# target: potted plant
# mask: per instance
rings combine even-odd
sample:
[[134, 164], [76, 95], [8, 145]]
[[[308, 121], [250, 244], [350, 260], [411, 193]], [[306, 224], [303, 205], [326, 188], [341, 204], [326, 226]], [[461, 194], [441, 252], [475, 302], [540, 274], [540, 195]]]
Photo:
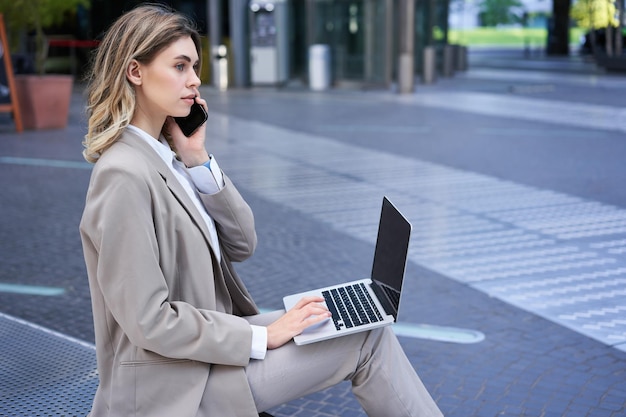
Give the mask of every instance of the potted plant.
[[45, 63], [48, 52], [48, 43], [44, 30], [62, 22], [71, 13], [75, 13], [79, 6], [89, 7], [90, 0], [0, 0], [0, 11], [4, 16], [5, 21], [11, 41], [11, 50], [15, 52], [20, 39], [24, 35], [34, 34], [34, 60], [35, 74], [18, 74], [15, 78], [16, 89], [24, 128], [33, 129], [64, 128], [67, 124], [73, 83], [72, 75], [45, 74]]

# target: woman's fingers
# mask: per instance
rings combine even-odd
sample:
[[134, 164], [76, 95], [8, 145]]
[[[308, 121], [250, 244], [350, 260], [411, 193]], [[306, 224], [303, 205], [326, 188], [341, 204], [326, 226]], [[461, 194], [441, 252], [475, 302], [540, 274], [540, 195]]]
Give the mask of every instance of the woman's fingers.
[[311, 303], [320, 303], [324, 301], [324, 297], [314, 296], [307, 296], [302, 298], [295, 304], [294, 309], [298, 309], [303, 307]]
[[321, 302], [325, 301], [320, 297], [305, 297], [299, 301], [293, 309], [297, 311], [305, 327], [302, 328], [302, 330], [307, 327], [329, 317], [330, 313], [327, 307]]
[[295, 306], [279, 319], [267, 327], [268, 335], [268, 348], [273, 349], [281, 346], [310, 326], [314, 325], [328, 319], [331, 315], [326, 306], [321, 303], [325, 300], [320, 297], [305, 297], [297, 302]]

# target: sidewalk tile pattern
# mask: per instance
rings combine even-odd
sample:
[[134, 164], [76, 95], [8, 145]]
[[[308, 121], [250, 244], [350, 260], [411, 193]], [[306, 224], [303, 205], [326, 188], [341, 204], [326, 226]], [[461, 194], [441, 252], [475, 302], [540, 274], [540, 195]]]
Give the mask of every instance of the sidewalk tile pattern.
[[371, 243], [375, 241], [380, 196], [386, 193], [413, 223], [414, 231], [410, 248], [410, 259], [419, 264], [612, 346], [626, 349], [626, 323], [623, 312], [626, 308], [626, 210], [548, 190], [539, 189], [479, 174], [339, 143], [325, 138], [213, 113], [211, 124], [226, 127], [214, 134], [237, 139], [237, 150], [220, 149], [220, 154], [242, 186], [271, 200], [299, 211], [354, 237]]

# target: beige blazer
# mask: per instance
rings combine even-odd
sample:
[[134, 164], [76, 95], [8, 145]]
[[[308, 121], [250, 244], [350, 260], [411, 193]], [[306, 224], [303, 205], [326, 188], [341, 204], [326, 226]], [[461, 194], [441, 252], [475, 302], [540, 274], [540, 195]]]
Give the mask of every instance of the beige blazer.
[[226, 175], [225, 188], [213, 195], [200, 195], [203, 202], [216, 224], [222, 253], [222, 266], [217, 265], [206, 225], [193, 203], [170, 170], [150, 147], [128, 130], [101, 157], [93, 169], [80, 229], [91, 293], [100, 384], [96, 393], [91, 413], [92, 417], [153, 416], [256, 416], [257, 412], [244, 370], [249, 361], [252, 331], [248, 322], [238, 315], [254, 315], [259, 311], [232, 266], [230, 261], [241, 261], [252, 255], [256, 245], [253, 213]]

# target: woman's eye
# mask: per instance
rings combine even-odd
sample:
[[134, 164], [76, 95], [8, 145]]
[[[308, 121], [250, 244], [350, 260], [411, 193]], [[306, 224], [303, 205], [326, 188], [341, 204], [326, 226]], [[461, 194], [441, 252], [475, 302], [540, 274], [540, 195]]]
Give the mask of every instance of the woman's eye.
[[176, 67], [177, 70], [182, 71], [184, 70], [184, 64], [177, 64]]

